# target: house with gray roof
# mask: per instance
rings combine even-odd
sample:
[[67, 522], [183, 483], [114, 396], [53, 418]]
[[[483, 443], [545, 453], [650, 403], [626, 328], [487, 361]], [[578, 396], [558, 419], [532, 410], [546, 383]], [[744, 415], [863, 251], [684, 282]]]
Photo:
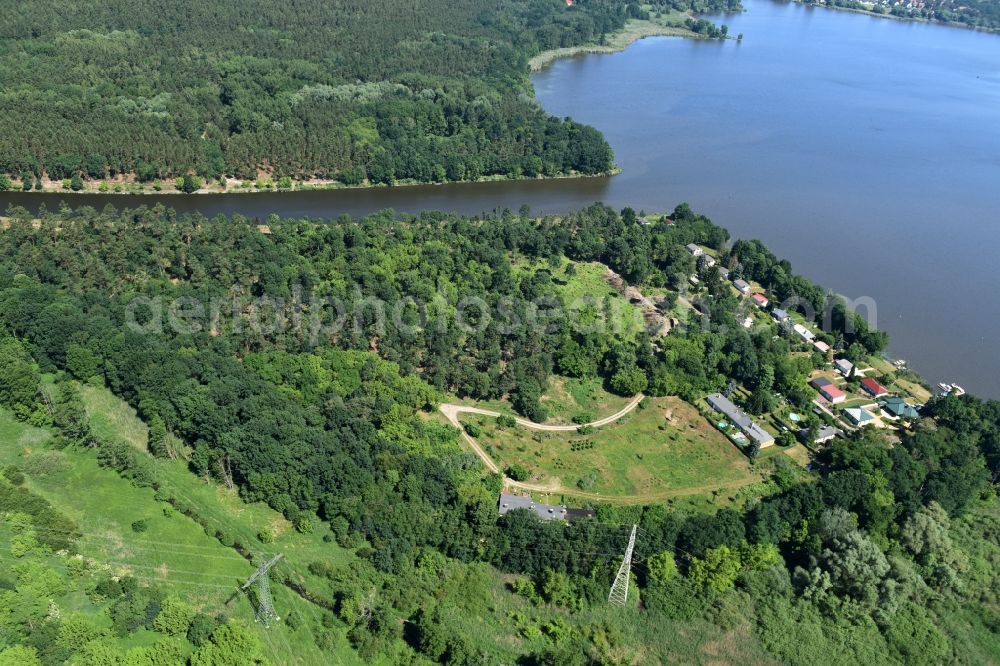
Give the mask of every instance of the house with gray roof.
[[853, 363], [846, 359], [838, 359], [834, 361], [834, 365], [836, 369], [839, 373], [845, 377], [849, 377], [854, 367]]
[[722, 414], [740, 430], [745, 435], [759, 444], [762, 448], [773, 444], [775, 440], [773, 436], [757, 424], [744, 412], [721, 393], [714, 393], [707, 397], [708, 404], [716, 411]]

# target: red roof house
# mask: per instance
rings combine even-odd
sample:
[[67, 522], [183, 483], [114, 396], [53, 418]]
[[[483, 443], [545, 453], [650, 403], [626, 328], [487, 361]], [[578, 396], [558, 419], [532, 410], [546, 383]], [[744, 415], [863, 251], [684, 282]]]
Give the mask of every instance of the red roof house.
[[889, 393], [887, 389], [874, 379], [870, 378], [863, 378], [860, 383], [862, 388], [873, 397], [881, 397]]
[[837, 404], [846, 401], [846, 393], [841, 390], [825, 377], [819, 377], [812, 381], [813, 385], [826, 400], [832, 404]]
[[768, 306], [769, 300], [762, 294], [756, 293], [752, 295], [753, 301], [761, 308]]

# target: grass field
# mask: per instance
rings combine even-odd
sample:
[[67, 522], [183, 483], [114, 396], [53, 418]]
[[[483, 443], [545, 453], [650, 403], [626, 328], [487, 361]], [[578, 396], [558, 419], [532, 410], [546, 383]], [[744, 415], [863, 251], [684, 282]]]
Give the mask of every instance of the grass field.
[[[605, 390], [600, 379], [596, 378], [582, 379], [552, 375], [549, 379], [549, 384], [539, 400], [549, 414], [545, 424], [569, 424], [574, 422], [574, 418], [588, 422], [619, 411], [627, 405], [632, 398], [617, 395]], [[496, 411], [518, 417], [508, 400], [463, 400], [452, 395], [447, 401]]]
[[605, 390], [599, 378], [581, 379], [551, 376], [548, 388], [542, 397], [541, 402], [549, 415], [548, 423], [571, 423], [576, 416], [578, 421], [589, 422], [600, 418], [605, 415], [615, 413], [624, 408], [632, 398], [615, 395]]
[[465, 416], [465, 421], [477, 423], [483, 431], [477, 440], [504, 466], [517, 464], [527, 468], [533, 480], [546, 481], [556, 477], [564, 487], [577, 487], [585, 491], [611, 496], [637, 495], [655, 497], [686, 494], [709, 493], [714, 489], [751, 484], [762, 476], [737, 449], [690, 405], [677, 398], [647, 398], [639, 408], [616, 423], [599, 428], [588, 434], [534, 432], [521, 427], [499, 428], [493, 418]]
[[[80, 553], [106, 562], [146, 583], [176, 592], [205, 612], [253, 619], [253, 609], [244, 595], [234, 595], [237, 585], [254, 571], [254, 567], [233, 549], [225, 546], [196, 522], [155, 498], [153, 489], [135, 487], [112, 471], [99, 467], [92, 453], [71, 448], [60, 451], [45, 446], [51, 434], [16, 421], [9, 412], [0, 409], [0, 464], [18, 464], [27, 476], [27, 486], [76, 522], [84, 536], [77, 542]], [[322, 540], [323, 530], [308, 535], [295, 532], [283, 517], [262, 504], [247, 505], [234, 493], [193, 476], [181, 461], [156, 461], [157, 478], [165, 490], [195, 506], [212, 531], [220, 529], [248, 544], [256, 545], [262, 556], [278, 552], [285, 554], [282, 572], [320, 593], [325, 587], [306, 570], [311, 561], [326, 561], [336, 566], [349, 563], [354, 554]], [[321, 611], [286, 587], [278, 584], [270, 586], [280, 615], [295, 609], [306, 621], [296, 630], [281, 622], [259, 632], [275, 664], [360, 664], [342, 634], [335, 643], [343, 648], [325, 655], [315, 645], [313, 637], [321, 628]], [[127, 405], [102, 388], [87, 387], [83, 393], [95, 430], [106, 436], [115, 436], [141, 446], [147, 434], [145, 426]], [[265, 528], [275, 534], [275, 541], [265, 546], [255, 536]], [[138, 534], [131, 525], [138, 520], [146, 521], [146, 530]]]

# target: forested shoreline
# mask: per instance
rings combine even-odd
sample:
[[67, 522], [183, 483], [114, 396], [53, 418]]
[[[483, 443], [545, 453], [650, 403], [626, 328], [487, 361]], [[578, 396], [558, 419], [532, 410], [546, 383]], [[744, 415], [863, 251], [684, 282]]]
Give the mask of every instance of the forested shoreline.
[[[570, 6], [560, 0], [518, 0], [500, 5], [479, 0], [456, 4], [439, 0], [416, 7], [389, 2], [293, 4], [276, 13], [260, 2], [235, 4], [222, 2], [138, 3], [128, 0], [66, 8], [62, 2], [51, 0], [30, 7], [13, 7], [0, 31], [0, 50], [8, 64], [0, 70], [0, 187], [83, 189], [87, 181], [109, 182], [108, 192], [133, 180], [155, 189], [193, 191], [210, 182], [225, 184], [228, 179], [269, 189], [297, 181], [315, 181], [353, 186], [610, 173], [614, 168], [612, 150], [598, 130], [546, 114], [535, 101], [528, 76], [527, 59], [544, 50], [600, 41], [644, 11], [625, 0], [582, 0]], [[653, 6], [687, 11], [728, 6], [723, 2], [664, 2]]]
[[[748, 331], [738, 324], [739, 302], [712, 266], [699, 265], [684, 246], [694, 242], [717, 251], [723, 265], [765, 285], [780, 301], [794, 296], [831, 314], [839, 344], [860, 354], [882, 350], [887, 338], [828, 301], [828, 296], [757, 242], [728, 243], [728, 233], [681, 204], [666, 221], [646, 225], [636, 213], [597, 206], [565, 216], [541, 218], [504, 211], [479, 219], [436, 213], [397, 217], [389, 213], [332, 222], [270, 219], [266, 234], [243, 218], [177, 216], [165, 208], [44, 213], [36, 220], [24, 211], [10, 210], [0, 243], [0, 319], [5, 341], [0, 359], [4, 405], [24, 420], [59, 430], [63, 446], [97, 450], [98, 460], [137, 484], [159, 485], [143, 453], [97, 436], [84, 419], [76, 382], [96, 382], [128, 401], [157, 433], [153, 455], [183, 457], [194, 473], [235, 485], [246, 500], [265, 500], [305, 533], [320, 519], [329, 523], [342, 546], [355, 548], [363, 566], [346, 572], [317, 562], [314, 569], [334, 590], [331, 604], [361, 657], [452, 664], [501, 662], [513, 654], [527, 664], [589, 664], [663, 660], [675, 648], [656, 626], [710, 626], [740, 632], [761, 655], [791, 664], [841, 659], [869, 663], [980, 663], [996, 650], [1000, 518], [994, 490], [1000, 467], [1000, 403], [967, 397], [934, 400], [920, 423], [891, 442], [878, 431], [860, 431], [825, 448], [811, 473], [776, 464], [764, 493], [744, 504], [707, 513], [600, 504], [596, 523], [552, 524], [521, 510], [497, 519], [498, 475], [484, 475], [474, 456], [461, 450], [454, 429], [425, 417], [448, 392], [479, 399], [507, 395], [516, 409], [534, 420], [545, 416], [539, 396], [553, 373], [601, 377], [613, 390], [697, 398], [735, 379], [748, 387], [747, 410], [766, 410], [776, 391], [805, 406], [812, 399], [799, 388], [811, 362], [788, 336]], [[558, 299], [546, 263], [563, 258], [606, 263], [631, 283], [675, 292], [694, 270], [712, 296], [701, 304], [706, 321], [657, 340], [554, 325], [540, 330], [521, 319], [479, 327], [421, 326], [381, 330], [367, 316], [318, 344], [302, 329], [238, 327], [236, 315], [206, 327], [136, 330], [126, 324], [151, 322], [130, 303], [159, 296], [203, 303], [232, 291], [292, 299], [298, 286], [313, 296], [433, 303], [436, 312], [454, 314], [465, 295], [486, 301]], [[481, 581], [487, 565], [507, 574], [509, 591], [531, 610], [499, 617], [496, 641], [467, 636], [451, 622], [456, 615], [489, 612], [488, 593], [469, 585], [463, 594], [436, 598], [426, 571], [447, 571]], [[642, 605], [612, 616], [603, 612], [625, 525], [640, 524], [636, 572]], [[39, 371], [58, 375], [52, 411], [39, 396]], [[505, 631], [543, 644], [524, 655], [503, 641]], [[181, 442], [182, 450], [167, 450], [163, 432]], [[20, 644], [26, 626], [0, 639]], [[529, 258], [528, 269], [513, 270], [513, 257]]]

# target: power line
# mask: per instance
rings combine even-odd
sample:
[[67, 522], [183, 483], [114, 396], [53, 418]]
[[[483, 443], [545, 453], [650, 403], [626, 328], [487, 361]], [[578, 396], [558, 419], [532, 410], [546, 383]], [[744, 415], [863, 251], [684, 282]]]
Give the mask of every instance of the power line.
[[268, 573], [284, 556], [280, 553], [268, 561], [261, 564], [255, 573], [240, 587], [245, 592], [256, 582], [257, 600], [257, 606], [256, 621], [262, 623], [266, 628], [270, 622], [281, 620], [274, 609], [273, 600], [269, 586]]
[[610, 591], [608, 600], [609, 604], [622, 607], [625, 607], [627, 603], [630, 577], [631, 571], [632, 555], [636, 538], [637, 525], [633, 525], [628, 545], [625, 551], [624, 557]]
[[[245, 558], [215, 554], [188, 552], [184, 550], [176, 550], [176, 548], [186, 548], [190, 546], [179, 542], [169, 542], [146, 540], [142, 539], [134, 540], [130, 538], [113, 535], [105, 535], [87, 532], [69, 531], [32, 526], [27, 528], [36, 532], [43, 532], [74, 537], [72, 541], [107, 541], [113, 543], [122, 542], [122, 547], [148, 551], [165, 552], [180, 555], [187, 555], [192, 557], [218, 559], [233, 562], [248, 562]], [[216, 547], [203, 547], [207, 549], [216, 551], [229, 549], [221, 544]], [[203, 548], [200, 546], [190, 545], [191, 548]], [[166, 549], [162, 546], [170, 546], [175, 549]]]

